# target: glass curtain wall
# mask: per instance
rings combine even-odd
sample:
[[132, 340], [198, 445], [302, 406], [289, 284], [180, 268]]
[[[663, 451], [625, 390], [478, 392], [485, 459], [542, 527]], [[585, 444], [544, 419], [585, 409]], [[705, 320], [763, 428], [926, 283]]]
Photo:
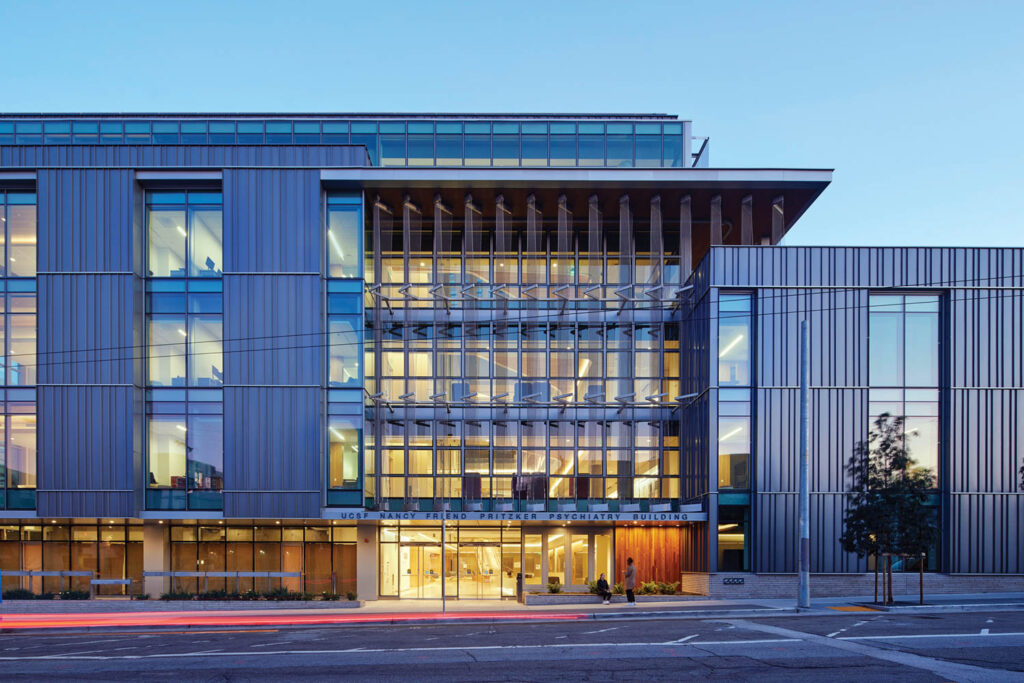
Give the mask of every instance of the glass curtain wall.
[[498, 200], [493, 215], [470, 198], [455, 212], [437, 198], [432, 212], [405, 200], [400, 217], [378, 203], [364, 241], [380, 245], [380, 252], [368, 252], [367, 278], [372, 265], [381, 275], [366, 310], [367, 332], [374, 334], [374, 348], [364, 354], [367, 392], [376, 398], [366, 409], [375, 426], [364, 435], [368, 499], [392, 509], [433, 509], [445, 501], [455, 509], [582, 509], [678, 501], [679, 493], [679, 426], [668, 406], [679, 393], [679, 330], [670, 310], [657, 302], [663, 282], [664, 227], [643, 210], [645, 282], [632, 285], [640, 302], [624, 302], [621, 289], [632, 278], [633, 249], [618, 250], [622, 220], [602, 221], [594, 226], [574, 218], [567, 202], [559, 201], [557, 221], [546, 218], [532, 199], [515, 212]]
[[223, 508], [223, 387], [224, 377], [222, 270], [223, 266], [222, 197], [219, 192], [187, 190], [150, 192], [146, 196], [147, 250], [146, 314], [147, 318], [147, 508], [167, 510], [214, 510]]
[[0, 327], [0, 368], [3, 378], [3, 414], [0, 425], [0, 509], [34, 509], [36, 505], [37, 468], [36, 405], [37, 359], [36, 351], [37, 325], [36, 277], [37, 213], [35, 193], [6, 191], [0, 188], [0, 289], [0, 303], [3, 307], [3, 320]]

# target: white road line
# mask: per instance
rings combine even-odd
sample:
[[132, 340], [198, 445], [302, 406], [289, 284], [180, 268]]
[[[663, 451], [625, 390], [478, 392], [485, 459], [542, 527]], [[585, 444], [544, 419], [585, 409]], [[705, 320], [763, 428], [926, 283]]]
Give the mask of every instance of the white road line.
[[843, 632], [843, 630], [839, 630], [839, 631], [834, 632], [827, 635], [826, 637], [831, 638]]
[[770, 643], [793, 642], [800, 642], [799, 638], [783, 638], [781, 639], [764, 639], [744, 640], [722, 641], [693, 641], [687, 644], [694, 645], [736, 645], [759, 644]]
[[676, 643], [683, 643], [699, 636], [699, 634], [693, 634], [676, 640], [674, 641], [670, 641], [665, 644]]
[[582, 634], [593, 634], [607, 632], [615, 630], [619, 627], [609, 627], [611, 628], [607, 628], [593, 631], [585, 632]]
[[994, 633], [989, 633], [984, 628], [982, 633], [936, 634], [915, 634], [893, 635], [859, 636], [847, 636], [836, 639], [839, 640], [887, 640], [910, 639], [933, 638], [957, 638], [1011, 636], [1024, 637], [1024, 632]]
[[[655, 646], [677, 645], [683, 647], [705, 643], [691, 642], [682, 643], [646, 642], [601, 642], [599, 643], [582, 643], [518, 645], [463, 646], [375, 649], [358, 648], [335, 650], [286, 650], [261, 652], [260, 655], [315, 655], [413, 652], [414, 653], [453, 651], [457, 652], [517, 649], [521, 650], [538, 649], [594, 648], [635, 648]], [[41, 656], [0, 656], [0, 661], [14, 661], [44, 659], [81, 659], [96, 660], [164, 658], [198, 656], [214, 653], [219, 657], [240, 656], [252, 656], [252, 652], [240, 652], [215, 650], [207, 652], [161, 653], [136, 655], [84, 656], [61, 655]], [[761, 640], [710, 642], [708, 644], [761, 643], [768, 642], [792, 642], [798, 639], [771, 639]]]

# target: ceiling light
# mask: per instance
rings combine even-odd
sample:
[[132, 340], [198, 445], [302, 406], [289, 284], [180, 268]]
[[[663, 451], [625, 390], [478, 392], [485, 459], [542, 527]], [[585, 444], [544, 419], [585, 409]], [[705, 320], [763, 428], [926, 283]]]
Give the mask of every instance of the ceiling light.
[[180, 226], [176, 226], [177, 231], [184, 237], [187, 237], [187, 233], [185, 229], [181, 226], [179, 225]]
[[719, 357], [721, 358], [727, 354], [731, 350], [743, 339], [744, 335], [740, 334], [733, 340], [720, 352]]
[[328, 229], [328, 234], [329, 240], [334, 250], [337, 254], [339, 259], [344, 260], [344, 255], [343, 251], [332, 230]]
[[187, 337], [187, 333], [184, 329], [178, 328], [178, 332], [183, 336]]
[[176, 425], [176, 428], [184, 432], [184, 431], [188, 431], [187, 430], [186, 426], [179, 424]]

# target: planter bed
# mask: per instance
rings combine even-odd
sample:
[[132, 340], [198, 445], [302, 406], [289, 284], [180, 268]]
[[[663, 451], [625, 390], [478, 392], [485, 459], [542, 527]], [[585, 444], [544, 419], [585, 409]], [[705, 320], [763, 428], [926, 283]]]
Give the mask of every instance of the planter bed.
[[[602, 602], [599, 596], [588, 593], [546, 593], [526, 593], [525, 598], [525, 605], [568, 605], [589, 604], [600, 605]], [[699, 599], [703, 596], [680, 594], [667, 595], [661, 594], [652, 595], [636, 595], [637, 603], [666, 602]], [[626, 603], [626, 595], [614, 594], [611, 599], [612, 604]]]

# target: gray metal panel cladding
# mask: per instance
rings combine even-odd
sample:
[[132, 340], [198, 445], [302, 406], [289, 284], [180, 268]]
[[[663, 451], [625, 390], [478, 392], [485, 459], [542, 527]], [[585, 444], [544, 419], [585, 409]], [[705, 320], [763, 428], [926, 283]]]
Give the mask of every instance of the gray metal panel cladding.
[[136, 514], [133, 432], [133, 387], [87, 386], [40, 386], [38, 390], [39, 446], [37, 510], [41, 517], [130, 517]]
[[323, 366], [326, 338], [323, 332], [322, 284], [318, 275], [225, 275], [224, 280], [224, 327], [226, 380], [231, 385], [321, 385], [323, 381]]
[[133, 380], [133, 359], [144, 352], [143, 348], [134, 346], [132, 311], [137, 302], [133, 275], [63, 274], [43, 274], [38, 277], [38, 380], [40, 384], [131, 384]]
[[695, 271], [695, 284], [756, 290], [756, 379], [755, 424], [754, 565], [758, 571], [795, 571], [795, 464], [797, 371], [796, 338], [799, 319], [806, 314], [812, 331], [811, 386], [811, 406], [813, 571], [862, 571], [866, 565], [839, 548], [845, 487], [842, 469], [857, 441], [867, 435], [868, 297], [871, 291], [927, 291], [943, 293], [945, 304], [941, 320], [942, 444], [943, 572], [1024, 572], [1023, 495], [1015, 488], [1024, 459], [1024, 300], [1024, 249], [911, 248], [715, 247]]
[[59, 271], [131, 272], [133, 263], [132, 227], [133, 223], [133, 171], [126, 170], [60, 169], [39, 171], [37, 181], [39, 204], [38, 213], [38, 268], [40, 272]]
[[316, 518], [320, 516], [322, 473], [320, 452], [321, 432], [321, 390], [317, 388], [271, 387], [225, 387], [224, 394], [225, 475], [224, 514], [228, 517]]
[[283, 145], [228, 146], [206, 145], [90, 145], [44, 146], [0, 146], [0, 168], [98, 167], [131, 169], [174, 168], [285, 167], [318, 169], [336, 167], [358, 167], [370, 165], [365, 147], [348, 145], [295, 146]]
[[319, 273], [321, 269], [323, 238], [320, 177], [317, 171], [261, 169], [257, 170], [227, 170], [223, 173], [225, 268], [226, 272], [294, 272]]

